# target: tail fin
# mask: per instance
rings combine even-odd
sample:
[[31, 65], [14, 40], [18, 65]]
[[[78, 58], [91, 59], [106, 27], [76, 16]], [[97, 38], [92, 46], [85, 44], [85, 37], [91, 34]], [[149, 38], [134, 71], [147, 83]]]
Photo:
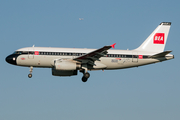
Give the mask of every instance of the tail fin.
[[162, 22], [151, 34], [136, 50], [140, 51], [155, 52], [163, 52], [165, 47], [169, 31], [171, 24], [171, 22]]

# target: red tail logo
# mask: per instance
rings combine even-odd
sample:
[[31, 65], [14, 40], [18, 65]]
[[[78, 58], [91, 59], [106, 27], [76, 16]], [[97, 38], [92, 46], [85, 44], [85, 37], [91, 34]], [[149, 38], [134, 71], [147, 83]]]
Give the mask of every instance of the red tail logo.
[[154, 36], [154, 41], [153, 39], [154, 43], [155, 44], [164, 44], [164, 33], [156, 33]]

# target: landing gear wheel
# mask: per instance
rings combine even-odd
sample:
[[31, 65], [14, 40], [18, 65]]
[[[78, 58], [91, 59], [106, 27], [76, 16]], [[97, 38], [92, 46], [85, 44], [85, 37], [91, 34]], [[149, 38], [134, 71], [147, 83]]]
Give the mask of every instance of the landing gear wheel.
[[31, 78], [32, 76], [32, 74], [28, 74], [28, 77]]
[[86, 82], [88, 78], [82, 77], [82, 81], [85, 82]]
[[85, 75], [82, 77], [89, 78], [90, 76], [90, 74], [88, 72], [83, 74]]
[[91, 75], [87, 72], [86, 74], [85, 72], [82, 78], [82, 81], [85, 82], [87, 81], [90, 76]]

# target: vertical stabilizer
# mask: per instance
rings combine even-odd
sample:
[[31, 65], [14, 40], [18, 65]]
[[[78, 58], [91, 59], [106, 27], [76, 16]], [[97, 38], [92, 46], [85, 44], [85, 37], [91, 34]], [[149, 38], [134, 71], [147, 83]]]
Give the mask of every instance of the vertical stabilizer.
[[151, 34], [136, 50], [140, 51], [155, 52], [163, 52], [165, 47], [169, 31], [170, 30], [171, 22], [162, 22]]

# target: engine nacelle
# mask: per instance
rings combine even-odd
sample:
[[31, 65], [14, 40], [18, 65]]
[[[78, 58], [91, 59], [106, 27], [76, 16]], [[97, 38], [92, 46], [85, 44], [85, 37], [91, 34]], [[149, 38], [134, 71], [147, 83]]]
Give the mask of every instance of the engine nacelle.
[[77, 70], [69, 70], [71, 71], [64, 70], [66, 71], [62, 70], [55, 70], [55, 68], [52, 68], [52, 75], [57, 76], [70, 76], [77, 75]]
[[54, 66], [55, 70], [57, 70], [70, 71], [77, 70], [77, 66], [78, 67], [75, 62], [64, 60], [55, 60], [54, 62]]

